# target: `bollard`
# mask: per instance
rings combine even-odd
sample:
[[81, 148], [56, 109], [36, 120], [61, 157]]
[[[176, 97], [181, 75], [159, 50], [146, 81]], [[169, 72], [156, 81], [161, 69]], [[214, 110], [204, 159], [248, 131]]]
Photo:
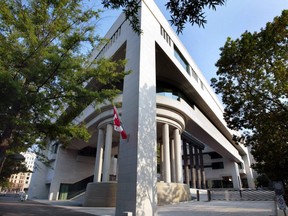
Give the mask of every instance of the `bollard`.
[[197, 201], [201, 201], [200, 200], [199, 190], [196, 191]]
[[207, 190], [208, 201], [211, 201], [211, 191], [209, 190]]

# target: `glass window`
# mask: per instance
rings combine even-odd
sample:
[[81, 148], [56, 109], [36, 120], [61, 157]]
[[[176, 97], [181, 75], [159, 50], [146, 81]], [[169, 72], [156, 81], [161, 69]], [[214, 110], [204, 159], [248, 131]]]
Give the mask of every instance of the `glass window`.
[[216, 162], [212, 163], [212, 169], [224, 169], [224, 163], [222, 162]]
[[190, 99], [184, 94], [176, 87], [166, 83], [165, 82], [157, 81], [156, 86], [156, 92], [157, 94], [165, 96], [173, 99], [176, 100], [180, 101], [180, 99], [184, 100], [188, 104], [194, 109], [194, 105], [195, 105], [192, 99]]
[[238, 168], [241, 169], [243, 169], [243, 165], [240, 161], [238, 164]]
[[192, 75], [197, 82], [198, 82], [198, 76], [194, 70], [193, 71], [193, 67], [192, 69], [191, 67]]
[[210, 155], [211, 159], [217, 159], [222, 158], [222, 156], [216, 152], [209, 152], [208, 154]]
[[187, 61], [176, 46], [174, 44], [174, 55], [179, 62], [183, 67], [190, 76], [190, 67]]

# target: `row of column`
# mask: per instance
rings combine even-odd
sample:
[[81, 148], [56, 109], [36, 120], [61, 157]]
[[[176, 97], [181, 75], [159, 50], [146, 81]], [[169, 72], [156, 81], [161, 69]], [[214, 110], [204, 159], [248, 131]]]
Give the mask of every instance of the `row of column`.
[[[172, 182], [179, 183], [185, 183], [189, 184], [191, 188], [205, 188], [205, 175], [204, 170], [202, 149], [199, 148], [190, 143], [183, 139], [183, 166], [182, 163], [182, 157], [181, 146], [182, 144], [180, 132], [178, 128], [173, 128], [173, 133], [171, 138], [170, 136], [169, 131], [169, 125], [165, 123], [162, 126], [162, 142], [160, 145], [160, 164], [161, 180], [168, 183]], [[111, 158], [113, 130], [113, 124], [106, 124], [106, 134], [103, 128], [98, 128], [97, 150], [95, 164], [94, 178], [94, 182], [108, 182], [110, 178], [111, 162]], [[183, 175], [183, 167], [184, 169], [184, 178]], [[100, 180], [102, 175], [102, 181]]]
[[185, 183], [190, 185], [191, 188], [202, 188], [202, 189], [206, 188], [206, 184], [204, 168], [203, 156], [202, 149], [192, 143], [190, 143], [185, 140], [183, 140], [183, 156], [184, 176], [184, 181]]
[[183, 183], [183, 174], [182, 163], [181, 142], [181, 137], [179, 129], [175, 128], [173, 131], [173, 135], [172, 139], [170, 139], [169, 130], [169, 125], [167, 124], [163, 124], [162, 129], [162, 143], [160, 143], [160, 164], [161, 180], [168, 183], [173, 182], [179, 183]]
[[94, 178], [94, 182], [101, 182], [101, 173], [102, 175], [102, 182], [108, 182], [110, 178], [111, 160], [112, 143], [113, 131], [113, 125], [111, 124], [107, 124], [106, 127], [106, 132], [104, 137], [104, 130], [101, 128], [98, 129], [97, 149], [96, 156], [95, 165]]

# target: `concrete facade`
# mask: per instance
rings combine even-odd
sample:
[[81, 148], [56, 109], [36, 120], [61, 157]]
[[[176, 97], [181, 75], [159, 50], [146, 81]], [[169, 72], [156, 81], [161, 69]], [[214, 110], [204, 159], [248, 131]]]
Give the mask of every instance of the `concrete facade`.
[[250, 166], [249, 151], [243, 144], [236, 145], [232, 138], [235, 132], [228, 129], [223, 119], [223, 108], [199, 69], [171, 27], [152, 0], [141, 1], [141, 8], [139, 12], [142, 34], [138, 35], [131, 29], [123, 14], [118, 18], [105, 36], [111, 40], [100, 49], [94, 52], [91, 58], [110, 57], [117, 59], [127, 59], [126, 70], [132, 71], [123, 81], [123, 93], [115, 99], [125, 129], [128, 135], [128, 140], [122, 140], [117, 132], [113, 131], [113, 107], [110, 103], [87, 107], [75, 120], [75, 123], [84, 121], [92, 136], [89, 142], [72, 142], [68, 149], [64, 149], [57, 145], [57, 152], [51, 150], [55, 147], [55, 143], [51, 143], [51, 149], [46, 152], [51, 161], [50, 167], [39, 166], [39, 174], [35, 178], [35, 185], [30, 194], [31, 198], [35, 197], [40, 198], [44, 196], [51, 200], [66, 199], [73, 195], [71, 191], [76, 187], [71, 185], [76, 183], [83, 184], [88, 177], [92, 176], [92, 181], [87, 188], [86, 195], [87, 204], [95, 192], [91, 192], [89, 188], [97, 188], [104, 183], [113, 182], [113, 190], [116, 194], [116, 215], [120, 215], [124, 212], [130, 212], [134, 215], [157, 215], [157, 198], [160, 204], [164, 199], [179, 202], [188, 198], [183, 195], [183, 200], [163, 194], [159, 195], [159, 184], [167, 191], [176, 189], [184, 193], [189, 188], [229, 187], [235, 188], [248, 187], [254, 188], [253, 175]]

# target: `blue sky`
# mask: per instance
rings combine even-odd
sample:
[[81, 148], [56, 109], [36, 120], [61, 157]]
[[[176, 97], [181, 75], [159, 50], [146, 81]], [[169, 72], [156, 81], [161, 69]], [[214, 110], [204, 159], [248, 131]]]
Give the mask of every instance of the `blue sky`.
[[[239, 38], [246, 30], [250, 32], [258, 31], [265, 26], [267, 22], [271, 22], [275, 16], [279, 16], [284, 9], [288, 9], [288, 0], [227, 0], [225, 5], [217, 7], [217, 11], [209, 10], [207, 9], [205, 14], [207, 21], [205, 28], [200, 27], [197, 25], [191, 26], [191, 24], [187, 23], [183, 33], [179, 35], [181, 40], [204, 75], [209, 83], [211, 78], [216, 76], [216, 72], [217, 68], [213, 65], [218, 61], [220, 52], [218, 48], [223, 47], [228, 36], [234, 39]], [[118, 17], [119, 11], [109, 11], [103, 14], [103, 18], [101, 22], [99, 22], [98, 30], [107, 31], [106, 27]], [[169, 14], [164, 6], [167, 1], [159, 0], [155, 0], [160, 9], [167, 19], [169, 19]]]
[[[271, 22], [275, 16], [280, 16], [282, 11], [288, 8], [288, 0], [227, 0], [225, 5], [217, 7], [217, 11], [206, 10], [205, 16], [206, 14], [207, 23], [204, 29], [199, 27], [198, 25], [192, 26], [190, 24], [186, 24], [185, 30], [179, 36], [181, 40], [204, 75], [209, 83], [211, 78], [216, 76], [217, 68], [214, 66], [219, 58], [220, 50], [218, 49], [224, 45], [227, 37], [231, 37], [233, 40], [239, 38], [246, 30], [250, 32], [258, 31], [265, 26], [267, 22]], [[158, 0], [156, 2], [166, 17], [169, 20], [169, 15], [164, 6], [164, 1]]]

